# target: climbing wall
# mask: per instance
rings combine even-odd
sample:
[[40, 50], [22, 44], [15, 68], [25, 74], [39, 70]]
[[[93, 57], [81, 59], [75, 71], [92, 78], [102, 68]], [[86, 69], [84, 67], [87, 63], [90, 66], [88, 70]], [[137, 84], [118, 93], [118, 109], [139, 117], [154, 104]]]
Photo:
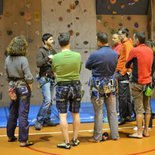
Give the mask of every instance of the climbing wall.
[[[88, 56], [90, 52], [96, 48], [96, 21], [95, 0], [89, 1], [90, 2], [85, 1], [65, 0], [48, 0], [44, 1], [36, 0], [15, 0], [13, 1], [7, 0], [4, 1], [3, 13], [0, 17], [0, 72], [2, 72], [4, 76], [0, 76], [0, 106], [7, 105], [9, 104], [9, 99], [7, 93], [7, 87], [8, 87], [4, 70], [4, 63], [5, 57], [4, 52], [10, 41], [13, 37], [19, 35], [23, 35], [27, 38], [29, 45], [28, 58], [30, 65], [31, 70], [35, 78], [37, 72], [36, 63], [36, 58], [35, 58], [38, 47], [42, 45], [41, 41], [41, 37], [43, 33], [48, 32], [52, 33], [56, 42], [54, 47], [58, 52], [59, 46], [57, 41], [57, 37], [60, 32], [69, 31], [71, 35], [71, 43], [72, 49], [77, 51], [81, 53], [82, 57], [84, 63]], [[86, 91], [83, 101], [89, 101], [89, 93], [87, 83], [89, 76], [90, 72], [84, 69], [84, 65], [83, 64], [81, 78], [83, 86]], [[42, 99], [40, 91], [37, 85], [36, 80], [33, 85], [33, 92], [31, 100], [32, 104], [39, 104]]]
[[[42, 14], [42, 29], [43, 33], [47, 32], [51, 32], [54, 36], [56, 42], [55, 47], [59, 52], [59, 46], [57, 41], [57, 37], [60, 32], [70, 32], [71, 36], [71, 47], [77, 51], [81, 53], [84, 64], [89, 55], [96, 47], [96, 32], [100, 31], [105, 32], [109, 35], [109, 44], [112, 45], [111, 35], [121, 27], [127, 27], [130, 32], [130, 37], [132, 38], [134, 32], [139, 31], [143, 31], [147, 33], [147, 15], [118, 15], [116, 10], [112, 10], [116, 7], [111, 7], [115, 4], [109, 1], [108, 6], [106, 2], [104, 8], [109, 7], [111, 11], [111, 15], [96, 15], [96, 11], [95, 0], [89, 1], [67, 0], [60, 0], [56, 1], [46, 0], [47, 1], [42, 0]], [[82, 101], [89, 101], [89, 89], [87, 85], [88, 80], [91, 73], [85, 69], [83, 64], [81, 76], [81, 80], [83, 84], [85, 91], [85, 95]], [[133, 3], [126, 4], [120, 3], [122, 4], [118, 6], [118, 10], [122, 9], [123, 10], [128, 8], [128, 10], [133, 7], [135, 7]]]
[[[130, 32], [130, 37], [132, 38], [133, 33], [137, 31], [143, 31], [147, 34], [149, 20], [147, 15], [122, 15], [118, 14], [119, 10], [115, 10], [114, 4], [115, 5], [117, 1], [106, 0], [106, 8], [110, 10], [111, 14], [103, 15], [102, 14], [96, 15], [96, 0], [30, 0], [3, 0], [4, 5], [3, 8], [3, 14], [0, 16], [0, 106], [7, 105], [9, 104], [9, 99], [7, 93], [7, 86], [6, 77], [4, 71], [4, 63], [5, 57], [4, 53], [6, 48], [10, 41], [14, 36], [20, 35], [24, 35], [27, 39], [29, 43], [28, 58], [32, 72], [35, 78], [37, 72], [36, 63], [36, 52], [38, 49], [38, 47], [42, 45], [41, 38], [42, 34], [48, 32], [52, 33], [54, 37], [55, 43], [54, 48], [59, 52], [60, 48], [57, 41], [57, 37], [60, 32], [70, 32], [71, 36], [71, 48], [78, 52], [82, 54], [83, 65], [81, 75], [81, 79], [85, 92], [82, 102], [89, 102], [89, 88], [87, 85], [88, 80], [90, 76], [90, 72], [84, 68], [85, 62], [92, 51], [96, 49], [96, 31], [102, 31], [108, 33], [109, 37], [109, 42], [111, 46], [112, 44], [111, 37], [113, 32], [117, 31], [117, 29], [124, 26], [128, 28]], [[33, 85], [33, 92], [31, 100], [32, 104], [40, 104], [42, 97], [36, 81], [35, 81]], [[133, 7], [141, 1], [135, 0], [130, 0], [128, 4], [124, 3], [126, 1], [122, 1], [121, 5], [119, 5], [118, 9], [127, 9], [127, 7]], [[2, 72], [4, 76], [1, 76]]]
[[[24, 35], [26, 38], [29, 44], [28, 54], [28, 58], [30, 65], [31, 70], [34, 76], [36, 75], [36, 69], [35, 58], [36, 52], [38, 48], [41, 44], [41, 34], [42, 36], [41, 27], [41, 4], [39, 0], [9, 0], [3, 0], [3, 13], [0, 17], [0, 70], [3, 74], [3, 76], [0, 76], [0, 106], [7, 105], [9, 104], [9, 99], [7, 93], [7, 89], [8, 87], [4, 70], [5, 50], [9, 43], [12, 38], [18, 35]], [[40, 93], [37, 87], [37, 83], [35, 82], [33, 86], [33, 88], [32, 103], [38, 103], [41, 99]]]
[[85, 94], [83, 100], [84, 101], [90, 101], [89, 92], [89, 88], [87, 84], [88, 80], [89, 80], [90, 72], [84, 68], [85, 62], [85, 61], [91, 52], [95, 49], [96, 49], [96, 15], [95, 0], [88, 1], [68, 0], [45, 0], [47, 1], [42, 0], [42, 31], [43, 33], [48, 32], [52, 33], [54, 37], [55, 41], [55, 48], [58, 52], [59, 51], [59, 47], [57, 39], [57, 36], [62, 32], [69, 32], [71, 36], [71, 48], [76, 51], [81, 53], [83, 62], [83, 65], [81, 75], [81, 79], [83, 86], [85, 90]]
[[139, 15], [141, 16], [133, 15], [97, 15], [96, 19], [97, 31], [100, 31], [107, 32], [109, 36], [109, 41], [111, 45], [112, 43], [112, 42], [111, 38], [113, 33], [116, 32], [117, 32], [118, 29], [122, 27], [125, 27], [129, 29], [129, 37], [131, 37], [132, 38], [134, 33], [138, 31], [145, 32], [147, 36], [148, 19], [146, 15]]

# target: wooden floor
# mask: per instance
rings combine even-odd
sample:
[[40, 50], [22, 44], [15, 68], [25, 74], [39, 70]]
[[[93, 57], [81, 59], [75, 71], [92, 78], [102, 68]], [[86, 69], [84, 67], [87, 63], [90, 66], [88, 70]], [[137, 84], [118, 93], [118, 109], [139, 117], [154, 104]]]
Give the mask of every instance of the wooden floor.
[[[139, 139], [135, 139], [127, 138], [127, 134], [130, 133], [134, 132], [133, 127], [135, 126], [135, 122], [132, 122], [119, 127], [120, 138], [118, 141], [114, 141], [110, 140], [104, 142], [98, 143], [92, 143], [88, 142], [88, 137], [89, 139], [92, 135], [93, 123], [87, 123], [81, 124], [80, 132], [79, 135], [79, 139], [81, 142], [79, 146], [75, 147], [73, 147], [69, 150], [61, 149], [56, 147], [57, 143], [64, 141], [60, 132], [59, 125], [55, 127], [44, 127], [41, 131], [37, 131], [32, 127], [30, 127], [30, 134], [29, 139], [36, 143], [32, 146], [23, 148], [19, 147], [19, 142], [13, 142], [11, 143], [7, 142], [6, 132], [6, 128], [0, 128], [0, 154], [3, 155], [155, 155], [155, 127], [153, 127], [150, 131], [151, 136], [147, 138]], [[106, 124], [104, 125], [103, 126], [103, 132], [105, 131], [109, 131], [108, 125]], [[70, 138], [72, 138], [72, 129], [70, 124], [69, 126], [70, 134]], [[18, 132], [18, 128], [16, 132], [17, 134]], [[154, 123], [155, 125], [155, 121], [154, 119]]]

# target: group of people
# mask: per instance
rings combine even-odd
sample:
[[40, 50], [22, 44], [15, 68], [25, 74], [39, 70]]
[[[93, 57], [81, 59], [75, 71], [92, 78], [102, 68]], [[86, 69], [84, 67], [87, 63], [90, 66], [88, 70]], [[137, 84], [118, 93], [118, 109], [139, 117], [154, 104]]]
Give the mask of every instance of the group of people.
[[[112, 140], [118, 140], [119, 138], [118, 126], [134, 119], [132, 115], [136, 118], [138, 130], [133, 134], [129, 135], [129, 137], [137, 138], [148, 137], [149, 133], [148, 129], [151, 113], [150, 96], [146, 96], [146, 91], [149, 86], [152, 86], [153, 73], [155, 69], [153, 51], [154, 43], [147, 44], [145, 43], [146, 39], [145, 34], [141, 32], [134, 33], [133, 40], [129, 38], [129, 31], [125, 28], [121, 28], [113, 35], [112, 39], [115, 43], [115, 47], [111, 48], [108, 43], [108, 35], [105, 33], [97, 32], [97, 50], [91, 53], [85, 63], [85, 68], [92, 71], [92, 75], [89, 80], [90, 96], [94, 111], [94, 130], [93, 135], [89, 140], [89, 142], [100, 142], [107, 139], [109, 135], [102, 133], [103, 111], [103, 105], [106, 105], [108, 121], [110, 129], [110, 136]], [[37, 120], [34, 126], [36, 130], [40, 130], [44, 126], [53, 126], [57, 125], [50, 120], [52, 100], [52, 94], [55, 86], [56, 104], [59, 115], [61, 131], [64, 138], [64, 142], [57, 145], [58, 148], [62, 148], [69, 149], [73, 146], [77, 146], [81, 143], [78, 138], [78, 134], [80, 125], [80, 117], [79, 113], [82, 95], [81, 90], [80, 74], [82, 65], [82, 61], [80, 53], [70, 50], [70, 33], [59, 33], [58, 40], [61, 50], [58, 54], [53, 48], [53, 42], [54, 42], [52, 34], [46, 33], [42, 36], [43, 45], [37, 53], [36, 62], [39, 72], [37, 78], [42, 93], [43, 99], [40, 109], [37, 115]], [[14, 37], [7, 48], [7, 57], [5, 61], [5, 67], [9, 83], [9, 87], [11, 87], [15, 90], [17, 97], [10, 102], [10, 113], [7, 125], [7, 134], [9, 143], [18, 140], [15, 136], [15, 129], [17, 125], [17, 119], [19, 119], [19, 138], [20, 146], [23, 147], [33, 145], [33, 142], [28, 141], [28, 132], [29, 128], [28, 123], [28, 115], [30, 103], [30, 99], [32, 88], [32, 84], [34, 79], [30, 70], [29, 64], [26, 57], [27, 47], [28, 46], [26, 40], [23, 36]], [[71, 142], [69, 136], [68, 131], [67, 112], [68, 106], [73, 118], [73, 136]], [[118, 124], [117, 116], [118, 111], [120, 119]], [[141, 129], [144, 124], [144, 130]]]

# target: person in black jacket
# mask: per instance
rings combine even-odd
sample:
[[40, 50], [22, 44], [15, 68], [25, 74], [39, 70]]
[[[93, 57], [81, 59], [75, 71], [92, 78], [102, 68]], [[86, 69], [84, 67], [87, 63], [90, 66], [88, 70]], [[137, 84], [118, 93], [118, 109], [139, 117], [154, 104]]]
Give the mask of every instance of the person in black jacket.
[[39, 111], [37, 115], [37, 121], [36, 121], [34, 126], [36, 130], [40, 130], [42, 127], [43, 126], [52, 126], [56, 125], [50, 120], [51, 111], [52, 99], [52, 94], [54, 86], [54, 76], [53, 72], [51, 68], [51, 58], [56, 52], [53, 48], [53, 44], [54, 42], [52, 34], [46, 33], [42, 35], [42, 41], [44, 45], [43, 47], [40, 47], [38, 52], [37, 53], [36, 61], [37, 65], [37, 66], [40, 70], [39, 71], [39, 76], [37, 77], [42, 94], [43, 98], [42, 104]]

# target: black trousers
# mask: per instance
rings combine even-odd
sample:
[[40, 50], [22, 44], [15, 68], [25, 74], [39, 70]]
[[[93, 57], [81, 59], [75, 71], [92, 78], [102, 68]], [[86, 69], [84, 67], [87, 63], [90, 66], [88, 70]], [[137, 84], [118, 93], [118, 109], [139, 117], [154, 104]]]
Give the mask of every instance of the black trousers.
[[130, 89], [129, 84], [129, 79], [127, 74], [123, 75], [125, 76], [120, 75], [118, 79], [118, 94], [119, 108], [119, 112], [121, 120], [122, 118], [126, 119], [125, 118], [132, 115], [133, 111], [133, 105], [131, 101]]

